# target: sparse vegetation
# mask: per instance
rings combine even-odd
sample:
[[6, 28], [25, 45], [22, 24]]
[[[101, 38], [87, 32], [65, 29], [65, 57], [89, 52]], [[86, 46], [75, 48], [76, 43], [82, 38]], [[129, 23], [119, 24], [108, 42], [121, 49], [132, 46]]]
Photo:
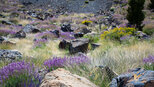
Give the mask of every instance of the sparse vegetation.
[[[113, 78], [128, 71], [128, 70], [136, 68], [142, 68], [148, 70], [154, 70], [154, 29], [153, 22], [154, 18], [151, 10], [147, 9], [150, 2], [150, 0], [113, 0], [115, 4], [111, 6], [106, 7], [112, 7], [105, 10], [107, 11], [100, 11], [96, 13], [70, 13], [68, 9], [65, 13], [66, 9], [62, 7], [58, 7], [58, 9], [51, 9], [49, 4], [47, 8], [39, 7], [35, 8], [32, 3], [24, 3], [24, 5], [19, 4], [17, 0], [12, 0], [9, 2], [7, 2], [11, 0], [3, 0], [0, 3], [0, 36], [4, 37], [7, 40], [0, 39], [0, 87], [40, 87], [41, 82], [44, 77], [44, 75], [55, 70], [59, 68], [63, 68], [69, 71], [74, 74], [84, 77], [99, 87], [110, 87], [111, 82]], [[22, 58], [16, 60], [14, 57], [11, 61], [6, 59], [6, 55], [12, 56], [13, 54], [6, 53], [2, 54], [1, 50], [13, 50], [21, 52]], [[81, 6], [82, 10], [86, 9], [86, 6], [90, 5], [95, 5], [95, 0], [85, 0]], [[71, 54], [69, 50], [82, 50], [85, 45], [87, 52], [83, 53], [79, 52], [75, 54]], [[16, 35], [21, 36], [23, 33], [16, 33], [21, 31], [27, 34], [24, 38], [13, 37]], [[59, 49], [59, 43], [64, 40], [65, 40], [61, 47], [64, 48], [66, 44], [67, 46], [65, 50]], [[27, 24], [35, 27], [28, 27], [26, 32], [23, 30]], [[84, 38], [88, 39], [86, 44], [84, 44], [84, 41], [78, 42], [79, 39], [87, 40]], [[29, 30], [39, 30], [39, 33], [33, 32], [27, 32]], [[112, 70], [116, 76], [108, 75]], [[153, 5], [153, 0], [151, 0], [150, 8], [152, 9]], [[105, 70], [106, 67], [109, 67], [110, 71]], [[69, 25], [64, 26], [62, 31], [62, 27], [65, 23]], [[9, 41], [13, 42], [15, 44], [10, 44]], [[128, 27], [127, 24], [132, 25]], [[146, 26], [141, 26], [144, 24]], [[71, 44], [74, 42], [76, 44]], [[94, 8], [89, 9], [93, 10]], [[147, 14], [143, 13], [146, 12]]]

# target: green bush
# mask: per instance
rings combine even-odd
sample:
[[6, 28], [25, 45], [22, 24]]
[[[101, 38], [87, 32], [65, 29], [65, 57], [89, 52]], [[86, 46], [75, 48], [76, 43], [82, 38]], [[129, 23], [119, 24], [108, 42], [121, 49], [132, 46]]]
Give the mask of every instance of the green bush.
[[97, 35], [85, 35], [84, 38], [88, 38], [90, 41], [90, 43], [97, 43], [98, 42], [100, 37]]
[[148, 29], [144, 28], [143, 30], [144, 34], [145, 32], [146, 34], [151, 36], [154, 32], [154, 28], [150, 29]]
[[144, 20], [145, 16], [142, 10], [144, 9], [144, 6], [145, 0], [129, 0], [129, 4], [128, 2], [129, 6], [127, 12], [128, 12], [127, 15], [127, 19], [129, 22], [129, 24], [134, 26], [140, 31], [142, 31], [143, 26], [142, 25], [142, 21]]

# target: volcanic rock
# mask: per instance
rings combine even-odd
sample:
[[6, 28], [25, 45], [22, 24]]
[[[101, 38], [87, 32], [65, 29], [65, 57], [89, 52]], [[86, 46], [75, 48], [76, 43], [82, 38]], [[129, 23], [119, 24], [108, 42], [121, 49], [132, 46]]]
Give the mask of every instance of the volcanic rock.
[[32, 25], [28, 24], [23, 28], [23, 30], [24, 32], [29, 33], [37, 33], [41, 31], [36, 27]]
[[17, 38], [25, 38], [26, 37], [26, 33], [25, 32], [21, 30], [22, 31], [17, 32], [14, 37]]
[[6, 60], [4, 59], [13, 60], [21, 59], [22, 58], [22, 54], [20, 52], [11, 50], [0, 50], [0, 61], [2, 59]]
[[89, 41], [89, 39], [83, 38], [79, 38], [81, 39], [72, 40], [70, 44], [69, 50], [70, 54], [74, 54], [79, 52], [86, 53], [88, 49]]
[[129, 70], [127, 73], [123, 74], [122, 74], [112, 80], [110, 87], [153, 87], [154, 85], [154, 71], [141, 69], [142, 68], [135, 68], [137, 69]]
[[73, 30], [71, 28], [71, 24], [67, 23], [69, 24], [64, 24], [61, 26], [61, 30], [64, 32], [72, 32]]

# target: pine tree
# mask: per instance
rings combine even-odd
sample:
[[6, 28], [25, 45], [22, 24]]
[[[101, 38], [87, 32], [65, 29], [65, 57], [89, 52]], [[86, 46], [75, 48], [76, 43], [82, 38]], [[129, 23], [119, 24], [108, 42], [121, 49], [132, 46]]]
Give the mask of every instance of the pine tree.
[[149, 0], [151, 1], [150, 6], [149, 4], [150, 9], [154, 9], [154, 0]]
[[129, 6], [127, 12], [128, 12], [127, 15], [127, 20], [128, 20], [130, 25], [136, 26], [136, 28], [140, 31], [142, 31], [143, 26], [142, 25], [142, 21], [144, 20], [145, 16], [142, 10], [144, 9], [144, 6], [145, 0], [129, 0], [129, 4], [128, 2]]

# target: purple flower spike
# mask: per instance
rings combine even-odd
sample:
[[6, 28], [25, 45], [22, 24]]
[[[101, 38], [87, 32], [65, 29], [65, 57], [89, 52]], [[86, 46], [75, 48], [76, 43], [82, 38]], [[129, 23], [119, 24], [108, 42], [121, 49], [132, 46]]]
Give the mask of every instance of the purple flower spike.
[[45, 67], [49, 68], [47, 69], [62, 67], [72, 65], [78, 65], [88, 63], [90, 62], [90, 59], [86, 56], [80, 55], [82, 56], [68, 57], [63, 57], [65, 58], [58, 57], [54, 57], [51, 59], [46, 60], [44, 63]]
[[154, 56], [150, 55], [148, 57], [143, 59], [143, 63], [154, 63]]

